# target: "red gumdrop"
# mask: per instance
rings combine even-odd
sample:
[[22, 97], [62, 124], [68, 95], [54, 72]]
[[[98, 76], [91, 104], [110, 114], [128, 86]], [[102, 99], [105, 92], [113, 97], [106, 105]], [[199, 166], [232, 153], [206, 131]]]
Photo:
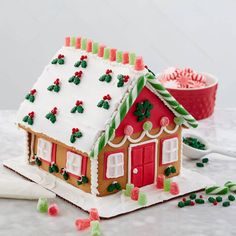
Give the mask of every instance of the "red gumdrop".
[[157, 181], [156, 185], [157, 189], [163, 189], [164, 185], [164, 181], [165, 177], [163, 174], [157, 176]]
[[111, 50], [110, 48], [110, 59], [109, 57], [110, 61], [115, 61], [116, 59], [116, 53], [117, 49], [112, 48]]
[[75, 222], [75, 223], [77, 230], [83, 230], [91, 226], [90, 225], [91, 220], [89, 219], [77, 219]]
[[98, 212], [99, 211], [95, 208], [91, 208], [89, 214], [90, 214], [89, 217], [91, 221], [98, 220], [99, 222], [100, 218]]
[[131, 192], [131, 199], [137, 201], [139, 196], [139, 188], [138, 187], [134, 187]]
[[78, 50], [81, 46], [81, 37], [77, 37], [79, 38], [76, 38], [76, 44], [75, 46]]
[[129, 62], [129, 53], [127, 52], [123, 52], [122, 59], [122, 63], [124, 64], [128, 64]]
[[57, 216], [59, 213], [59, 209], [57, 205], [58, 204], [53, 203], [55, 204], [51, 204], [48, 209], [48, 214], [51, 216]]
[[135, 70], [140, 71], [144, 69], [144, 66], [142, 57], [137, 57], [135, 63]]
[[179, 187], [177, 183], [178, 182], [172, 182], [170, 186], [170, 193], [173, 195], [178, 195], [179, 193]]
[[92, 41], [90, 40], [88, 40], [87, 43], [86, 51], [89, 52], [93, 51], [92, 50]]

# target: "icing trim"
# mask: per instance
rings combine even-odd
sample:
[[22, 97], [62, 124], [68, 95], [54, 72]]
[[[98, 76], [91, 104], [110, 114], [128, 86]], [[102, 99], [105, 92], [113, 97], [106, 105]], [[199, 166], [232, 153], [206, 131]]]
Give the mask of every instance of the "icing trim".
[[[28, 150], [29, 162], [35, 161], [33, 159], [34, 155], [34, 151], [33, 148], [34, 150], [35, 135], [31, 133], [31, 134], [27, 132], [27, 138], [28, 140], [27, 141], [29, 142], [29, 135], [31, 135], [30, 151], [29, 153], [29, 147], [27, 147]], [[30, 153], [30, 157], [29, 155]]]
[[138, 138], [134, 139], [127, 135], [125, 135], [123, 139], [122, 139], [120, 143], [115, 144], [110, 141], [108, 141], [108, 145], [114, 148], [118, 148], [124, 145], [127, 140], [131, 143], [133, 144], [138, 143], [146, 136], [152, 139], [156, 139], [157, 138], [161, 135], [163, 131], [169, 134], [172, 134], [176, 132], [180, 126], [178, 125], [177, 124], [173, 130], [166, 129], [168, 128], [166, 127], [161, 127], [161, 129], [155, 134], [150, 134], [149, 131], [145, 131], [145, 129]]
[[95, 196], [97, 196], [99, 193], [98, 188], [97, 190], [98, 186], [98, 158], [96, 157], [92, 158], [94, 159], [90, 158], [91, 166], [91, 194]]

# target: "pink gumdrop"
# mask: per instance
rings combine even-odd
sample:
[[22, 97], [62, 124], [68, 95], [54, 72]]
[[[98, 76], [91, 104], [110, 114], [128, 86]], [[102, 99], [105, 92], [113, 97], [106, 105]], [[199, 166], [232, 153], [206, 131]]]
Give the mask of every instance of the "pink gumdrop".
[[131, 192], [131, 199], [137, 201], [139, 196], [139, 188], [138, 187], [134, 187]]
[[179, 193], [179, 187], [177, 183], [178, 182], [172, 182], [170, 186], [170, 193], [173, 195], [178, 195]]
[[123, 52], [122, 59], [122, 63], [124, 64], [128, 64], [129, 62], [129, 53], [127, 52]]
[[51, 204], [48, 208], [48, 214], [51, 216], [57, 216], [59, 213], [59, 209], [57, 205], [58, 204], [53, 203], [55, 204]]
[[91, 220], [89, 219], [77, 219], [75, 222], [75, 223], [77, 230], [83, 230], [91, 226], [90, 225]]
[[97, 220], [98, 222], [100, 220], [99, 213], [98, 215], [98, 210], [95, 208], [91, 208], [90, 211], [90, 216], [89, 217], [91, 221]]
[[124, 130], [124, 134], [129, 136], [133, 134], [133, 127], [130, 125], [126, 125], [128, 126], [125, 126]]
[[144, 66], [143, 58], [141, 57], [137, 57], [135, 63], [135, 70], [139, 71], [144, 70], [145, 67]]
[[164, 127], [169, 125], [169, 118], [167, 117], [162, 117], [160, 121], [160, 125], [163, 126], [164, 126]]
[[157, 176], [157, 181], [156, 185], [157, 189], [163, 189], [164, 188], [164, 184], [165, 176], [162, 174]]

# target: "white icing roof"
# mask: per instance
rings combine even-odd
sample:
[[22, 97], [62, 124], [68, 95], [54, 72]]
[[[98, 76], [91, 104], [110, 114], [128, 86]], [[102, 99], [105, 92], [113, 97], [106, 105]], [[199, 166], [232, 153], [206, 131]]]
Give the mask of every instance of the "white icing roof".
[[[19, 109], [17, 116], [17, 123], [29, 128], [36, 132], [44, 134], [54, 139], [83, 152], [90, 153], [94, 143], [111, 119], [114, 112], [117, 108], [126, 92], [132, 87], [136, 79], [148, 71], [135, 71], [133, 66], [129, 65], [125, 65], [100, 58], [94, 54], [70, 47], [62, 47], [55, 55], [52, 59], [56, 58], [60, 54], [65, 55], [65, 64], [61, 65], [57, 64], [51, 64], [51, 60], [32, 88], [37, 90], [34, 103], [25, 99]], [[97, 107], [97, 103], [108, 93], [112, 98], [110, 102], [110, 108], [107, 110]], [[82, 70], [83, 74], [79, 85], [72, 84], [67, 81], [75, 72]], [[122, 87], [117, 88], [117, 74], [129, 75], [131, 79]], [[58, 107], [57, 121], [53, 124], [44, 116], [51, 111], [54, 107]], [[72, 128], [79, 128], [83, 135], [72, 144], [70, 141], [71, 132]], [[71, 109], [74, 107], [77, 100], [83, 100], [84, 113], [70, 113]], [[58, 77], [60, 81], [61, 90], [57, 93], [46, 90]], [[74, 67], [75, 62], [80, 60], [81, 55], [88, 55], [86, 68], [78, 68]], [[107, 69], [113, 70], [111, 83], [99, 81], [99, 78], [105, 73]], [[30, 125], [22, 121], [23, 117], [27, 115], [31, 111], [35, 111], [34, 124]]]

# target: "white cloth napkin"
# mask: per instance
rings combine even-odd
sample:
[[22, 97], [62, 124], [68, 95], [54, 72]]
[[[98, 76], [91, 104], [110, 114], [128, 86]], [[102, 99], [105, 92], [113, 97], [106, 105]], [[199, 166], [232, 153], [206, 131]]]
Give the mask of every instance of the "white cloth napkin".
[[3, 174], [5, 175], [1, 175], [0, 184], [0, 198], [24, 199], [32, 200], [37, 199], [41, 197], [50, 198], [55, 198], [56, 195], [53, 192], [49, 191], [37, 184], [24, 179], [13, 177], [9, 175]]

